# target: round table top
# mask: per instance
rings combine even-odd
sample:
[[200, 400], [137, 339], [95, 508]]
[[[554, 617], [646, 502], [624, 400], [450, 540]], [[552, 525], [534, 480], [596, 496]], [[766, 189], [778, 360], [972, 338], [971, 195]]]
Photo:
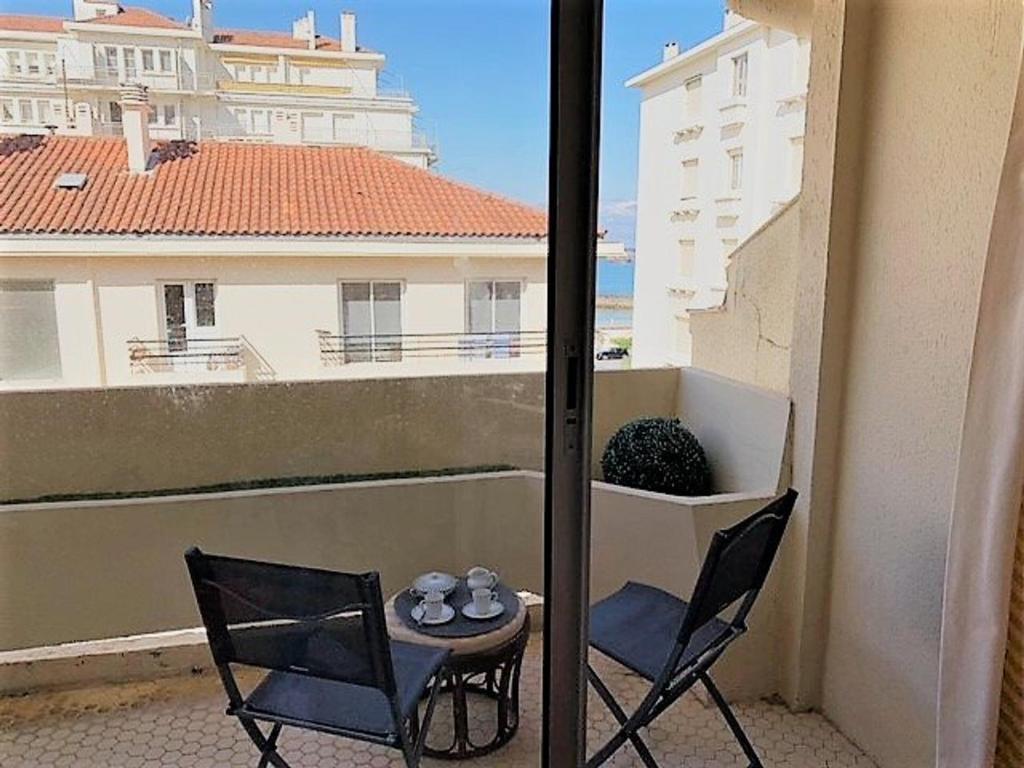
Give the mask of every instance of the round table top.
[[395, 608], [395, 599], [398, 595], [393, 595], [385, 604], [385, 615], [389, 636], [394, 640], [450, 649], [455, 656], [459, 656], [485, 652], [497, 648], [513, 639], [523, 629], [527, 616], [527, 609], [522, 599], [517, 599], [517, 612], [511, 621], [490, 632], [466, 637], [440, 637], [423, 634], [408, 626], [398, 614]]

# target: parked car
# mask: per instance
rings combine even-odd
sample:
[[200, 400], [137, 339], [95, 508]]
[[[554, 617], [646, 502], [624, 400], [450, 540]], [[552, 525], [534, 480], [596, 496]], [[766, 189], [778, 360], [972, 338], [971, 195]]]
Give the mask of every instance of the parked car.
[[629, 356], [629, 352], [627, 348], [615, 346], [617, 347], [610, 347], [599, 351], [596, 356], [596, 360], [620, 360]]

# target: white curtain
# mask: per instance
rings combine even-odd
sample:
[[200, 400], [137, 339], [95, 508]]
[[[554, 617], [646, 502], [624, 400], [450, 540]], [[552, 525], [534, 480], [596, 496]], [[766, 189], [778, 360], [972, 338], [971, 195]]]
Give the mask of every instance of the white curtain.
[[1015, 539], [1024, 481], [1024, 76], [1019, 80], [1015, 107], [993, 219], [976, 330], [946, 570], [941, 648], [937, 733], [937, 768], [983, 768], [992, 765], [998, 718]]

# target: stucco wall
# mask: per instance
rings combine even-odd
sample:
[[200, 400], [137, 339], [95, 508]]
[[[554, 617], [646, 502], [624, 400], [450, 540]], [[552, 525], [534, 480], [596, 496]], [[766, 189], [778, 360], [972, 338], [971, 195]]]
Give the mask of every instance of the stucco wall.
[[734, 252], [727, 271], [729, 287], [723, 307], [691, 312], [690, 319], [694, 367], [715, 372], [734, 379], [781, 392], [788, 392], [795, 292], [794, 288], [799, 238], [799, 199], [779, 212]]
[[[184, 488], [236, 480], [339, 473], [367, 473], [497, 464], [539, 469], [543, 464], [544, 376], [537, 373], [309, 382], [236, 384], [11, 392], [0, 392], [0, 499], [24, 499], [59, 493], [126, 492], [167, 488]], [[597, 374], [595, 397], [595, 467], [609, 435], [626, 421], [642, 416], [674, 416], [678, 407], [679, 369], [609, 371]]]
[[[818, 417], [838, 420], [830, 596], [822, 694], [824, 713], [886, 768], [914, 768], [933, 765], [939, 640], [944, 562], [981, 274], [1017, 78], [1021, 40], [1020, 3], [947, 0], [928, 3], [888, 0], [867, 4], [848, 3], [847, 14], [868, 33], [846, 43], [864, 46], [866, 65], [863, 82], [844, 82], [843, 88], [864, 88], [860, 120], [861, 164], [836, 175], [836, 186], [857, 190], [856, 204], [833, 209], [833, 228], [850, 228], [849, 313], [843, 338], [824, 338], [824, 346], [845, 347], [844, 380], [822, 383], [844, 391], [838, 410]], [[840, 143], [851, 140], [849, 126], [840, 126]]]
[[[517, 359], [470, 361], [453, 354], [445, 358], [412, 356], [401, 363], [324, 366], [321, 360], [316, 330], [341, 333], [339, 281], [391, 280], [402, 283], [401, 320], [403, 334], [466, 332], [466, 285], [469, 280], [498, 279], [522, 281], [520, 324], [522, 330], [543, 330], [546, 325], [546, 268], [542, 249], [528, 257], [489, 258], [484, 253], [409, 258], [387, 253], [384, 257], [248, 256], [241, 253], [190, 257], [156, 251], [147, 255], [104, 256], [99, 245], [97, 255], [79, 258], [55, 256], [0, 257], [0, 278], [53, 280], [55, 287], [62, 375], [60, 381], [0, 384], [0, 388], [24, 388], [28, 385], [73, 387], [139, 385], [185, 380], [183, 374], [132, 373], [129, 363], [129, 339], [156, 340], [165, 336], [160, 282], [198, 280], [216, 283], [216, 327], [209, 335], [219, 338], [243, 336], [251, 353], [249, 369], [236, 380], [286, 380], [491, 370], [542, 369], [544, 361], [543, 351]], [[222, 378], [201, 369], [190, 375], [206, 381]]]

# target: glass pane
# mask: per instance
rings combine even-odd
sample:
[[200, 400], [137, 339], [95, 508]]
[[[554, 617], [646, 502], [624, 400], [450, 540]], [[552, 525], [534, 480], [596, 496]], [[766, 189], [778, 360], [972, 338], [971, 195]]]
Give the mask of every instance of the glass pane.
[[61, 364], [59, 351], [54, 286], [48, 282], [13, 282], [0, 282], [0, 380], [58, 379], [61, 375]]
[[195, 288], [196, 310], [196, 325], [199, 327], [214, 327], [216, 324], [215, 307], [215, 288], [213, 283], [196, 283]]
[[370, 299], [370, 283], [345, 283], [342, 287], [342, 326], [344, 357], [345, 362], [366, 362], [371, 359], [372, 337], [373, 332]]
[[164, 288], [165, 330], [169, 351], [179, 351], [184, 349], [186, 344], [186, 320], [184, 296], [184, 284], [166, 284]]
[[469, 284], [468, 315], [468, 332], [473, 333], [490, 333], [493, 329], [493, 305], [492, 301], [493, 283], [489, 282], [473, 282]]
[[373, 283], [373, 315], [375, 350], [374, 359], [378, 361], [398, 361], [402, 359], [401, 288], [401, 283]]

